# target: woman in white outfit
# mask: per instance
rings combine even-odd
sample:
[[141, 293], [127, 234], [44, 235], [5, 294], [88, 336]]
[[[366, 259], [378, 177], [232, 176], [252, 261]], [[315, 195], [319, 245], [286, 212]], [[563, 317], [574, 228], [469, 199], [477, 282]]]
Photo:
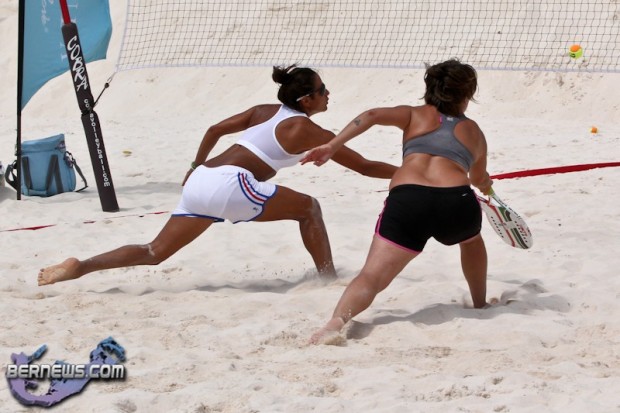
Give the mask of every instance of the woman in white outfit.
[[[310, 196], [266, 181], [275, 176], [279, 169], [297, 164], [306, 151], [328, 142], [335, 135], [310, 120], [310, 116], [327, 110], [329, 93], [320, 77], [313, 69], [293, 66], [287, 67], [273, 67], [272, 79], [279, 84], [278, 99], [283, 103], [258, 105], [224, 120], [208, 128], [183, 183], [184, 187], [181, 200], [168, 221], [152, 242], [141, 245], [127, 245], [85, 260], [69, 258], [59, 264], [42, 269], [38, 276], [39, 286], [77, 278], [94, 271], [138, 265], [157, 265], [194, 240], [215, 222], [227, 220], [231, 222], [293, 220], [298, 221], [304, 245], [312, 257], [320, 276], [327, 279], [336, 277], [329, 241], [318, 201]], [[369, 161], [347, 147], [343, 147], [334, 155], [333, 160], [348, 168], [367, 176], [390, 179], [396, 170], [395, 166], [381, 162]], [[211, 151], [222, 136], [244, 131], [239, 141], [217, 156], [207, 159]]]

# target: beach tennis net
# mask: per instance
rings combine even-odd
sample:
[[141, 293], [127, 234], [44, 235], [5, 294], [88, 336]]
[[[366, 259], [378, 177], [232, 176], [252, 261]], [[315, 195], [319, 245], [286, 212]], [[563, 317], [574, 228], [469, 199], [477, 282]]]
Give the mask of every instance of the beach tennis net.
[[[429, 0], [419, 1], [387, 0], [226, 0], [127, 0], [126, 26], [116, 66], [117, 71], [150, 67], [206, 66], [255, 66], [298, 63], [313, 66], [422, 68], [427, 63], [433, 64], [453, 57], [482, 69], [611, 72], [620, 72], [620, 9], [618, 0], [579, 0], [575, 1], [525, 0]], [[571, 58], [568, 51], [575, 43], [581, 46], [580, 57]]]

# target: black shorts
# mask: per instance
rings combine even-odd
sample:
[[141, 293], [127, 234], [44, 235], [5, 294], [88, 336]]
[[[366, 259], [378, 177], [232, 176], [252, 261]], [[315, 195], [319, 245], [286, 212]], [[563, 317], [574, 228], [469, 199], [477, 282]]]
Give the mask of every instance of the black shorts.
[[481, 208], [473, 190], [468, 186], [451, 187], [447, 188], [432, 187], [410, 184], [396, 186], [391, 190], [385, 202], [385, 207], [379, 218], [375, 231], [379, 236], [406, 249], [417, 252], [421, 252], [429, 238], [433, 237], [442, 244], [453, 245], [473, 237], [481, 231], [482, 215]]

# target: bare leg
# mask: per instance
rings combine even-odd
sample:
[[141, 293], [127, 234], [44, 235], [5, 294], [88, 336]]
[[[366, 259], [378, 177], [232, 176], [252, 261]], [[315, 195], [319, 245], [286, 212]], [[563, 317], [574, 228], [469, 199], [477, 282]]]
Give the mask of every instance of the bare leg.
[[255, 221], [264, 222], [290, 219], [298, 221], [301, 235], [304, 245], [310, 254], [321, 277], [325, 279], [336, 279], [336, 274], [333, 262], [329, 240], [318, 201], [310, 196], [297, 192], [285, 187], [279, 186], [276, 193], [265, 205], [264, 211]]
[[45, 285], [77, 278], [94, 271], [140, 265], [156, 265], [168, 258], [203, 233], [213, 222], [209, 219], [186, 217], [171, 217], [157, 236], [151, 243], [142, 245], [127, 245], [82, 261], [75, 258], [69, 258], [59, 264], [41, 269], [38, 276], [38, 285]]
[[470, 292], [473, 302], [474, 308], [482, 308], [486, 306], [487, 260], [487, 255], [484, 242], [480, 234], [466, 241], [460, 243], [461, 255], [461, 264], [464, 275], [469, 286]]
[[321, 329], [314, 333], [310, 340], [314, 345], [322, 341], [323, 337], [341, 329], [351, 318], [368, 308], [378, 293], [387, 287], [391, 282], [418, 253], [399, 248], [375, 235], [365, 264], [358, 276], [354, 278], [344, 291], [333, 313], [332, 319]]

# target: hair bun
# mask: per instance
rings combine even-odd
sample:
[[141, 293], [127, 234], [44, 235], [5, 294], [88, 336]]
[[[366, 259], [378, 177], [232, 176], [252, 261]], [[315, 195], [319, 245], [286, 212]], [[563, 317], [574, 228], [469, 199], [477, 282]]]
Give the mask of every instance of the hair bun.
[[287, 67], [278, 66], [274, 66], [273, 69], [272, 79], [277, 83], [282, 84], [286, 84], [290, 83], [293, 79], [292, 73], [298, 68], [295, 64]]

